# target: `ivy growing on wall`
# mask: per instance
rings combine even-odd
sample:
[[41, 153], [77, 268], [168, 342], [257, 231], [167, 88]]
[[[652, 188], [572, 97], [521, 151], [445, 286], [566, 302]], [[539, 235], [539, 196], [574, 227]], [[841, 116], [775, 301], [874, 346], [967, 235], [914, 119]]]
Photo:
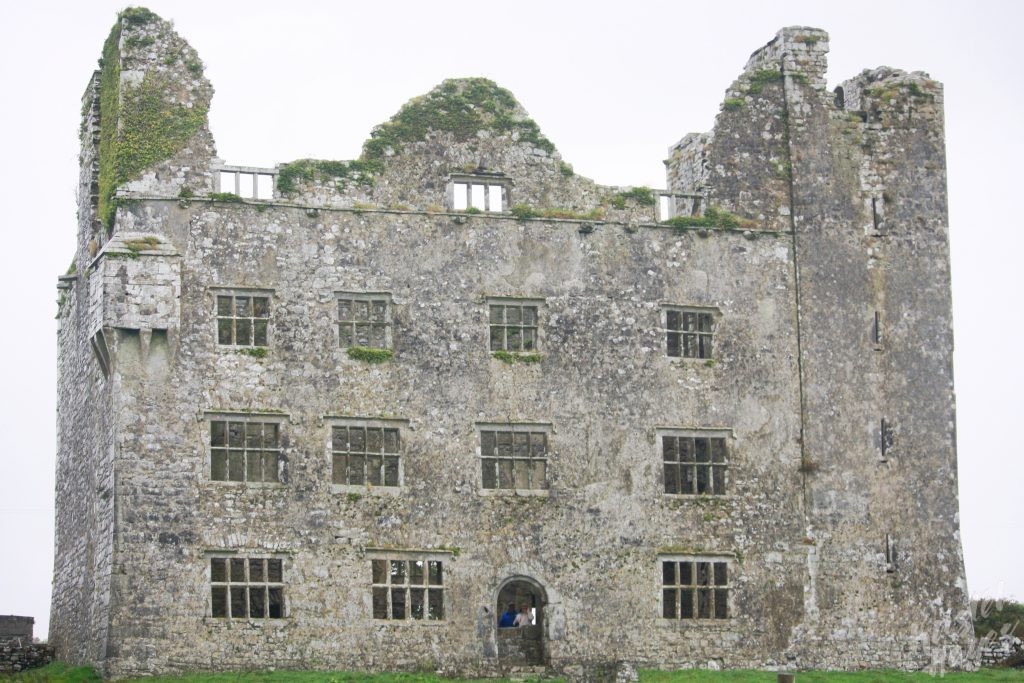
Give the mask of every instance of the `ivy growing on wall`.
[[196, 103], [191, 109], [182, 104], [171, 104], [165, 98], [165, 93], [171, 88], [167, 78], [148, 70], [139, 84], [126, 86], [122, 93], [119, 43], [124, 26], [145, 24], [157, 19], [156, 15], [144, 8], [128, 8], [121, 13], [105, 43], [101, 60], [100, 100], [99, 216], [103, 225], [110, 229], [117, 207], [113, 196], [118, 186], [139, 176], [143, 170], [169, 158], [184, 147], [206, 122], [207, 108], [204, 103]]

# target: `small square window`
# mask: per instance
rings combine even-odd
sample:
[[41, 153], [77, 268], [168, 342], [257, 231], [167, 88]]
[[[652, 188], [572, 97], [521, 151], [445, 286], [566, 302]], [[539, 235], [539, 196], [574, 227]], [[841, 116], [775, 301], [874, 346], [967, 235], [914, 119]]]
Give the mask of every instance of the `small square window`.
[[280, 445], [280, 424], [276, 422], [267, 422], [240, 417], [230, 418], [209, 420], [210, 440], [210, 479], [216, 481], [261, 482], [281, 482], [282, 449]]
[[730, 618], [729, 598], [730, 586], [730, 563], [728, 559], [717, 557], [663, 557], [659, 559], [661, 568], [662, 618], [680, 620], [717, 620]]
[[253, 619], [284, 618], [284, 593], [282, 559], [272, 557], [254, 557], [246, 558], [234, 557], [210, 557], [211, 616], [215, 618]]
[[483, 489], [541, 490], [547, 489], [548, 441], [548, 430], [538, 425], [482, 425], [479, 432], [480, 442], [481, 481]]
[[542, 301], [536, 300], [513, 300], [493, 299], [488, 301], [489, 339], [489, 347], [492, 352], [499, 351], [518, 353], [533, 353], [538, 350], [539, 308]]
[[445, 589], [443, 567], [445, 560], [434, 556], [411, 553], [373, 558], [370, 563], [372, 618], [380, 620], [439, 621], [445, 619], [444, 593]]
[[391, 317], [392, 301], [389, 293], [354, 293], [342, 292], [337, 294], [337, 322], [340, 348], [359, 347], [378, 349], [390, 349], [392, 344], [391, 329]]
[[398, 487], [402, 484], [401, 459], [401, 421], [369, 420], [357, 418], [333, 418], [331, 428], [331, 453], [332, 483], [338, 485], [386, 487]]
[[714, 359], [715, 312], [710, 309], [671, 308], [664, 308], [666, 343], [666, 354], [670, 357], [705, 359]]
[[670, 430], [659, 434], [661, 444], [664, 480], [664, 490], [666, 494], [696, 494], [723, 495], [726, 491], [729, 456], [726, 434], [715, 432], [685, 431]]
[[270, 297], [266, 295], [254, 295], [246, 293], [230, 294], [217, 294], [216, 302], [217, 341], [221, 345], [252, 347], [268, 347], [268, 341], [270, 314]]

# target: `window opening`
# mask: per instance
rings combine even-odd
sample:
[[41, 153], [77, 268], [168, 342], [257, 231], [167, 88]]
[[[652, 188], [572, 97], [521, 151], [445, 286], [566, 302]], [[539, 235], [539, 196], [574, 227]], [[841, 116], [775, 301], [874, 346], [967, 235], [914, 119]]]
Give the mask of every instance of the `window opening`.
[[284, 618], [284, 590], [282, 560], [274, 558], [213, 557], [210, 562], [212, 616], [216, 618]]
[[668, 220], [673, 217], [673, 197], [664, 194], [659, 196], [659, 210], [658, 217], [660, 221]]
[[260, 347], [268, 345], [269, 305], [269, 296], [237, 295], [217, 295], [217, 320], [218, 344], [229, 345]]
[[451, 204], [453, 210], [462, 211], [470, 208], [485, 212], [503, 212], [508, 202], [507, 193], [507, 185], [496, 183], [492, 180], [480, 179], [473, 177], [462, 177], [451, 183]]
[[490, 351], [533, 351], [537, 350], [538, 318], [538, 306], [534, 304], [510, 303], [490, 303], [489, 308]]
[[713, 358], [714, 314], [709, 311], [670, 308], [665, 310], [666, 328], [666, 352], [669, 357], [680, 357], [687, 358], [708, 359]]
[[258, 482], [280, 482], [281, 451], [278, 424], [270, 422], [229, 420], [210, 420], [211, 480], [218, 481]]
[[664, 489], [666, 494], [706, 494], [721, 495], [725, 494], [728, 459], [725, 437], [707, 437], [688, 435], [667, 435], [662, 435], [662, 443], [664, 478]]
[[880, 425], [880, 442], [881, 460], [886, 461], [890, 452], [895, 444], [895, 432], [892, 423], [882, 417]]
[[885, 555], [886, 573], [895, 573], [896, 569], [896, 555], [895, 542], [893, 538], [890, 534], [886, 534], [885, 539]]
[[481, 429], [480, 434], [480, 442], [482, 485], [483, 489], [547, 489], [546, 475], [548, 456], [548, 434], [544, 431], [527, 428], [513, 428], [511, 429]]
[[345, 348], [356, 346], [384, 349], [391, 346], [390, 334], [391, 330], [391, 297], [387, 294], [357, 293], [339, 293], [337, 302], [338, 310], [338, 324], [340, 347]]
[[254, 172], [253, 170], [246, 171], [236, 170], [220, 170], [218, 178], [218, 187], [221, 192], [231, 193], [246, 199], [273, 199], [274, 174]]
[[699, 558], [694, 560], [663, 559], [661, 563], [662, 575], [662, 617], [667, 619], [696, 620], [729, 618], [729, 567], [726, 561]]
[[387, 486], [396, 487], [400, 485], [400, 434], [398, 428], [370, 426], [338, 425], [332, 427], [332, 484]]
[[445, 619], [444, 600], [444, 567], [442, 561], [425, 557], [371, 559], [372, 587], [372, 606], [374, 619], [389, 620], [441, 620]]

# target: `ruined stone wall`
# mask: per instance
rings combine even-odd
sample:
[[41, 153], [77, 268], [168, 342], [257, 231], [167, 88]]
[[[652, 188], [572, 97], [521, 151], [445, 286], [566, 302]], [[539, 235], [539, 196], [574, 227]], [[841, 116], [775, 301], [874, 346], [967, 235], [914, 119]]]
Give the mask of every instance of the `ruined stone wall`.
[[[654, 194], [598, 185], [574, 174], [510, 94], [485, 79], [448, 80], [377, 128], [357, 161], [280, 165], [274, 196], [250, 201], [212, 193], [215, 161], [204, 123], [188, 144], [119, 187], [111, 231], [95, 242], [95, 135], [85, 140], [78, 276], [62, 280], [67, 300], [61, 310], [57, 562], [52, 636], [62, 658], [99, 663], [112, 676], [201, 669], [300, 668], [411, 669], [432, 665], [451, 673], [489, 673], [502, 668], [495, 625], [498, 592], [509, 578], [527, 578], [544, 591], [544, 659], [558, 669], [606, 666], [610, 655], [649, 667], [922, 667], [934, 658], [927, 648], [950, 646], [948, 665], [962, 666], [963, 640], [951, 630], [967, 600], [957, 531], [941, 88], [922, 76], [880, 69], [847, 84], [842, 98], [823, 91], [827, 35], [817, 29], [791, 28], [756, 53], [728, 91], [713, 133], [687, 136], [669, 152], [668, 190], [685, 194], [689, 223], [657, 225]], [[394, 622], [373, 617], [371, 560], [385, 556], [427, 558], [444, 562], [444, 620]], [[401, 487], [332, 484], [331, 427], [345, 417], [385, 421], [401, 429]], [[276, 558], [283, 566], [284, 615], [280, 618], [226, 619], [212, 612], [211, 557]], [[669, 430], [720, 430], [730, 446], [726, 495], [666, 495], [659, 434]], [[531, 423], [548, 435], [546, 486], [516, 491], [483, 487], [479, 425]], [[210, 421], [232, 419], [278, 424], [282, 449], [275, 482], [213, 481]], [[729, 564], [729, 619], [663, 619], [660, 558], [719, 558]], [[160, 106], [202, 106], [210, 92], [165, 21], [129, 11], [117, 44], [135, 84], [184, 58], [186, 100]], [[372, 364], [347, 355], [337, 325], [338, 292], [387, 292], [391, 299], [391, 359]], [[540, 355], [508, 364], [489, 352], [488, 300], [493, 297], [537, 300]], [[265, 349], [218, 343], [217, 296], [249, 293], [269, 298], [271, 315]], [[714, 353], [707, 360], [666, 355], [666, 306], [701, 307], [715, 316]], [[505, 183], [505, 212], [451, 211], [452, 181]], [[700, 220], [709, 208], [735, 213], [729, 226]]]
[[[753, 56], [731, 95], [747, 94], [740, 105], [728, 99], [718, 120], [711, 159], [710, 195], [743, 213], [785, 216], [792, 220], [797, 268], [804, 425], [803, 452], [808, 533], [814, 544], [807, 565], [806, 619], [793, 643], [793, 656], [802, 661], [849, 667], [933, 656], [930, 649], [950, 645], [947, 665], [960, 666], [969, 632], [964, 623], [967, 597], [958, 531], [951, 361], [952, 344], [941, 86], [922, 75], [879, 69], [844, 84], [839, 98], [823, 90], [827, 35], [815, 29], [791, 28]], [[770, 169], [744, 166], [733, 173], [721, 156], [725, 142], [739, 150], [772, 147], [760, 157], [772, 163], [782, 159], [784, 172], [759, 182]], [[844, 651], [823, 659], [820, 648], [826, 643], [845, 642]], [[764, 143], [765, 120], [782, 134], [775, 143]], [[939, 642], [929, 642], [925, 634], [937, 633]], [[911, 639], [921, 636], [917, 655]]]

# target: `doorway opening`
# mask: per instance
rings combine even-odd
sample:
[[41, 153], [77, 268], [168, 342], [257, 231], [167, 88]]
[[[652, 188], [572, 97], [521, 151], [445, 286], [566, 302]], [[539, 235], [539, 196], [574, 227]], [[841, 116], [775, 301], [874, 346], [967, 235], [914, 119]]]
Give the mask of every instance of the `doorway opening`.
[[[499, 617], [496, 638], [498, 656], [503, 665], [524, 665], [531, 666], [544, 665], [546, 657], [545, 636], [546, 631], [544, 610], [547, 603], [546, 593], [541, 585], [530, 577], [518, 576], [506, 580], [498, 590], [496, 612]], [[509, 626], [502, 626], [501, 617], [511, 606], [515, 614], [520, 615], [519, 625]]]

